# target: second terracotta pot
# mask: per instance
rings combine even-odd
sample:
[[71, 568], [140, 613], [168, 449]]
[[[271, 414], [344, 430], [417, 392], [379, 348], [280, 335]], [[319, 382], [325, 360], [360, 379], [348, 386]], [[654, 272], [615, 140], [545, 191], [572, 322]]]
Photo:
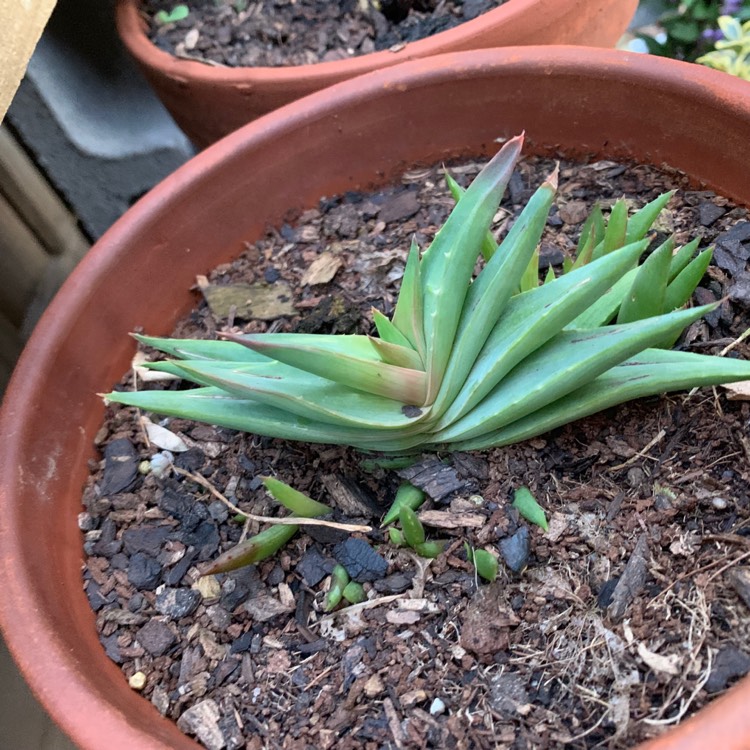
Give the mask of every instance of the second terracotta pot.
[[457, 27], [406, 45], [396, 52], [382, 51], [346, 60], [280, 68], [258, 67], [227, 68], [175, 57], [159, 49], [147, 37], [145, 20], [140, 14], [140, 0], [118, 0], [116, 11], [117, 28], [124, 43], [175, 120], [196, 146], [202, 148], [258, 117], [299, 98], [343, 80], [410, 60], [448, 52], [515, 45], [578, 44], [596, 47], [612, 47], [626, 29], [638, 4], [637, 0], [509, 0], [501, 6]]

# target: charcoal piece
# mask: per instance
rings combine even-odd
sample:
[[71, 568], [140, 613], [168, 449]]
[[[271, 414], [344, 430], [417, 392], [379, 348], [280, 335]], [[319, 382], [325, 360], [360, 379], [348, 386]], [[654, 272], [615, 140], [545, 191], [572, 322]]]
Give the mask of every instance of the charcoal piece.
[[606, 609], [612, 603], [614, 592], [619, 580], [619, 576], [605, 581], [601, 588], [597, 597], [597, 604], [599, 608]]
[[201, 601], [201, 594], [197, 591], [190, 589], [170, 588], [166, 588], [157, 594], [155, 602], [155, 607], [159, 613], [175, 620], [189, 616], [196, 610]]
[[167, 624], [157, 618], [152, 618], [136, 632], [136, 639], [140, 645], [153, 656], [162, 656], [169, 650], [176, 641], [176, 637]]
[[750, 241], [750, 222], [746, 221], [741, 221], [734, 225], [727, 231], [720, 234], [715, 241], [717, 245], [720, 245], [739, 257], [746, 260], [750, 255], [750, 248], [740, 248], [742, 244]]
[[722, 269], [729, 272], [734, 277], [740, 275], [744, 269], [745, 263], [724, 247], [717, 245], [714, 250], [713, 259], [717, 266]]
[[233, 641], [230, 647], [230, 653], [235, 654], [243, 653], [249, 650], [252, 644], [254, 633], [251, 631], [247, 631]]
[[505, 562], [512, 571], [519, 573], [527, 566], [530, 552], [529, 533], [527, 526], [523, 526], [510, 537], [500, 540], [500, 551]]
[[132, 555], [138, 552], [144, 553], [152, 557], [156, 557], [159, 553], [163, 544], [166, 540], [170, 533], [170, 528], [166, 526], [144, 525], [139, 527], [128, 529], [122, 534], [122, 539], [125, 550], [128, 554]]
[[326, 576], [330, 574], [334, 566], [333, 561], [323, 556], [317, 548], [313, 546], [306, 551], [296, 568], [296, 573], [301, 576], [307, 586], [314, 587], [318, 585]]
[[159, 509], [177, 519], [180, 523], [180, 530], [187, 533], [191, 532], [203, 521], [207, 520], [210, 516], [209, 512], [204, 503], [198, 501], [186, 494], [182, 494], [170, 487], [166, 487], [157, 502]]
[[374, 587], [379, 593], [386, 594], [396, 594], [404, 592], [411, 587], [414, 575], [414, 571], [406, 571], [393, 574], [375, 582]]
[[122, 492], [132, 487], [138, 477], [138, 458], [135, 448], [127, 438], [120, 438], [109, 443], [104, 449], [105, 464], [103, 478], [100, 490], [101, 494], [105, 496]]
[[131, 556], [128, 571], [128, 580], [134, 587], [140, 590], [153, 590], [159, 585], [161, 577], [162, 567], [157, 560], [141, 552], [138, 552]]
[[750, 672], [750, 654], [730, 644], [721, 648], [714, 662], [710, 675], [704, 686], [707, 693], [714, 693], [724, 690], [731, 681]]
[[248, 566], [229, 573], [222, 586], [222, 593], [220, 604], [226, 611], [231, 612], [238, 606], [247, 599], [258, 595], [265, 589], [260, 579], [257, 570], [254, 566]]
[[195, 529], [188, 533], [178, 533], [179, 541], [189, 547], [193, 547], [197, 550], [198, 556], [198, 560], [205, 561], [214, 557], [218, 551], [220, 541], [220, 537], [217, 525], [211, 521], [202, 521]]
[[698, 208], [699, 222], [702, 226], [710, 226], [723, 215], [727, 210], [709, 201], [706, 201], [699, 204]]
[[466, 482], [458, 477], [456, 471], [451, 465], [443, 463], [435, 457], [429, 457], [418, 463], [397, 472], [400, 477], [407, 480], [422, 490], [436, 502], [444, 502], [455, 493], [461, 490], [466, 486]]
[[351, 579], [361, 583], [378, 580], [384, 577], [388, 569], [388, 562], [365, 541], [361, 539], [351, 537], [344, 542], [337, 545], [333, 551], [334, 557], [347, 571]]
[[732, 301], [739, 302], [745, 305], [750, 305], [750, 274], [742, 273], [735, 279], [735, 283], [728, 289], [728, 296]]
[[420, 210], [420, 205], [416, 191], [406, 190], [387, 199], [381, 207], [378, 217], [381, 221], [388, 223], [400, 221], [407, 219], [416, 214]]
[[164, 578], [164, 582], [170, 586], [177, 586], [181, 581], [197, 557], [198, 553], [196, 549], [192, 548], [188, 548], [182, 558], [173, 566], [165, 571]]
[[327, 526], [305, 526], [305, 533], [315, 541], [322, 545], [331, 545], [343, 542], [348, 536], [347, 532]]
[[122, 664], [123, 660], [117, 641], [120, 633], [116, 631], [109, 636], [100, 638], [100, 641], [105, 650], [106, 654], [110, 660], [117, 664]]
[[529, 697], [526, 688], [526, 683], [521, 675], [511, 672], [505, 672], [491, 678], [490, 687], [489, 704], [494, 711], [504, 717], [510, 718], [521, 712], [529, 703]]
[[177, 467], [195, 474], [204, 466], [206, 459], [204, 452], [195, 445], [186, 451], [175, 455], [174, 462]]
[[[700, 305], [706, 305], [716, 302], [716, 296], [710, 290], [703, 287], [696, 287], [694, 294], [695, 298]], [[703, 316], [709, 326], [714, 327], [718, 324], [721, 317], [721, 309], [717, 308], [708, 313]]]
[[122, 550], [122, 541], [116, 539], [117, 526], [112, 519], [106, 517], [101, 526], [101, 534], [98, 540], [94, 543], [93, 551], [95, 555], [108, 558], [112, 558]]
[[552, 266], [561, 266], [565, 259], [565, 254], [559, 247], [545, 243], [542, 243], [540, 247], [539, 260], [539, 270], [545, 270]]
[[106, 596], [101, 593], [100, 586], [94, 581], [92, 580], [87, 582], [85, 591], [91, 607], [94, 612], [98, 612], [105, 605], [114, 603], [117, 599], [117, 594], [115, 590], [110, 591]]

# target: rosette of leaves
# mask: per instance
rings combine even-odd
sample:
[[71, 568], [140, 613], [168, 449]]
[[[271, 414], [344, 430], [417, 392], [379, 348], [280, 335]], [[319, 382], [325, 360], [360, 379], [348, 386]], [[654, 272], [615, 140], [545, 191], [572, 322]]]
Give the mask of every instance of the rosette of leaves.
[[[668, 391], [750, 378], [750, 362], [669, 350], [683, 329], [714, 306], [684, 309], [711, 258], [709, 249], [694, 257], [697, 241], [677, 250], [671, 238], [638, 263], [650, 243], [644, 237], [671, 195], [666, 193], [630, 216], [623, 200], [614, 205], [606, 222], [598, 209], [585, 224], [576, 259], [562, 275], [537, 282], [537, 248], [556, 191], [556, 172], [537, 189], [497, 249], [488, 230], [521, 151], [523, 136], [510, 139], [464, 192], [453, 184], [457, 205], [423, 254], [414, 242], [409, 252], [398, 300], [391, 318], [375, 310], [373, 317], [378, 336], [278, 333], [225, 335], [217, 341], [135, 338], [174, 357], [149, 366], [199, 384], [197, 389], [110, 393], [106, 399], [156, 412], [284, 439], [350, 445], [364, 451], [403, 453], [429, 449], [480, 449], [519, 441], [627, 400]], [[480, 253], [486, 260], [477, 275], [474, 270]]]

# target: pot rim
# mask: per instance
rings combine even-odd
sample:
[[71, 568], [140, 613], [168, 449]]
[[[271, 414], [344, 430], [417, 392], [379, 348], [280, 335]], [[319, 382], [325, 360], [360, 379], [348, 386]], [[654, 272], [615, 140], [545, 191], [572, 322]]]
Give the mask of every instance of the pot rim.
[[[239, 84], [246, 82], [270, 86], [304, 79], [313, 84], [330, 83], [341, 78], [361, 75], [381, 67], [390, 66], [419, 57], [435, 55], [486, 46], [480, 43], [487, 28], [498, 26], [509, 27], [525, 27], [527, 19], [536, 15], [535, 23], [539, 25], [539, 15], [544, 16], [538, 6], [542, 3], [570, 2], [570, 0], [507, 0], [501, 5], [455, 27], [403, 45], [393, 50], [383, 50], [340, 60], [281, 67], [259, 66], [215, 66], [195, 60], [178, 58], [155, 45], [146, 34], [147, 22], [139, 8], [139, 0], [116, 0], [115, 19], [122, 39], [132, 56], [148, 67], [164, 71], [178, 80], [182, 77], [205, 83]], [[628, 2], [634, 14], [638, 0], [616, 0], [621, 3]]]
[[[54, 719], [76, 741], [94, 749], [105, 746], [142, 747], [143, 736], [130, 728], [126, 719], [79, 668], [64, 640], [49, 629], [48, 617], [29, 570], [15, 563], [27, 554], [17, 532], [24, 459], [18, 444], [30, 414], [39, 407], [39, 385], [64, 335], [86, 311], [90, 286], [107, 278], [117, 257], [125, 251], [140, 226], [147, 224], [220, 171], [227, 158], [362, 101], [385, 92], [424, 87], [481, 73], [511, 75], [514, 71], [532, 69], [545, 75], [557, 73], [601, 80], [615, 76], [633, 86], [643, 86], [657, 96], [676, 92], [700, 102], [719, 106], [750, 124], [750, 88], [747, 83], [701, 66], [631, 53], [576, 47], [549, 46], [508, 48], [449, 54], [390, 67], [313, 94], [249, 124], [205, 150], [160, 183], [117, 221], [73, 272], [40, 320], [16, 367], [0, 411], [0, 430], [5, 438], [0, 447], [0, 474], [5, 478], [0, 490], [0, 504], [5, 508], [5, 522], [0, 525], [0, 587], [6, 595], [0, 600], [0, 625], [9, 648], [31, 688]], [[744, 680], [679, 728], [658, 741], [660, 748], [704, 748], [707, 735], [695, 730], [709, 722], [726, 722], [729, 716], [750, 743], [750, 716], [745, 707], [750, 696], [750, 678]], [[741, 195], [739, 185], [718, 186], [719, 191], [747, 203], [748, 191]], [[83, 713], [97, 716], [96, 726], [81, 726], [77, 719]], [[77, 528], [67, 533], [68, 543], [80, 539]], [[53, 678], [67, 687], [63, 692], [52, 687]], [[130, 745], [118, 745], [113, 737], [129, 738]], [[168, 747], [153, 741], [148, 748]], [[43, 642], [47, 650], [39, 652], [35, 647]], [[83, 438], [88, 447], [92, 435]]]

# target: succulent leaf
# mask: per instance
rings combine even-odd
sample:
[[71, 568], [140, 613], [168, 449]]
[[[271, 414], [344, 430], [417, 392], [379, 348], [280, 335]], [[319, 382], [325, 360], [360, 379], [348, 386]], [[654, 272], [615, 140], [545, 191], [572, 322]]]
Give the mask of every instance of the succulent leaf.
[[393, 315], [393, 324], [409, 342], [414, 349], [419, 353], [423, 362], [425, 355], [425, 338], [423, 317], [424, 313], [424, 306], [419, 247], [416, 243], [416, 239], [412, 239], [399, 295]]
[[683, 389], [750, 379], [750, 362], [735, 359], [659, 349], [647, 349], [608, 371], [591, 382], [528, 416], [478, 438], [453, 444], [453, 450], [477, 450], [511, 444], [537, 436], [560, 426], [630, 400]]
[[427, 378], [424, 371], [395, 366], [382, 362], [369, 337], [354, 335], [331, 336], [318, 334], [282, 334], [251, 334], [247, 335], [223, 334], [228, 338], [280, 362], [355, 389], [418, 406], [424, 404], [426, 396]]
[[422, 258], [422, 284], [424, 299], [425, 363], [428, 375], [427, 401], [431, 402], [436, 397], [450, 356], [464, 303], [481, 245], [520, 154], [523, 137], [519, 136], [508, 141], [497, 155], [489, 162], [472, 183], [454, 209]]
[[[541, 236], [557, 185], [556, 170], [535, 193], [494, 255], [474, 282], [467, 293], [447, 368], [433, 407], [433, 416], [438, 417], [452, 401], [461, 388], [479, 353], [511, 297], [518, 287]], [[535, 269], [535, 287], [538, 283], [538, 263]]]
[[440, 423], [440, 427], [450, 424], [478, 404], [518, 363], [561, 331], [563, 327], [584, 310], [605, 291], [623, 270], [631, 266], [645, 247], [645, 241], [625, 247], [609, 256], [563, 275], [550, 284], [546, 284], [528, 293], [516, 296], [511, 300], [503, 317], [495, 327], [469, 373], [460, 392], [453, 400]]
[[372, 313], [375, 326], [380, 339], [386, 342], [408, 348], [413, 346], [400, 330], [381, 312], [377, 309], [373, 309]]
[[666, 242], [657, 249], [651, 253], [644, 263], [639, 267], [630, 289], [621, 302], [617, 319], [617, 323], [627, 323], [663, 313], [664, 301], [672, 255], [672, 250], [670, 243]]
[[640, 351], [681, 330], [714, 307], [710, 305], [626, 324], [579, 331], [563, 331], [516, 366], [490, 393], [477, 407], [453, 424], [435, 434], [436, 442], [463, 441], [501, 427], [525, 416], [572, 391]]

